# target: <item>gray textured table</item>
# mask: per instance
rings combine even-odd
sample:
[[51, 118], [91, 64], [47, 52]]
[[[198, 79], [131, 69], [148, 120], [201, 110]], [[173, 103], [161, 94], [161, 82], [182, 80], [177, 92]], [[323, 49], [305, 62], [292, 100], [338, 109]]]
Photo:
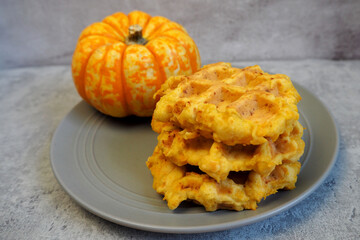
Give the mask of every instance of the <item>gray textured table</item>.
[[333, 114], [340, 130], [340, 150], [336, 164], [324, 183], [311, 195], [293, 208], [269, 219], [247, 226], [221, 232], [186, 235], [178, 235], [154, 233], [136, 230], [111, 223], [92, 214], [83, 209], [68, 196], [57, 182], [51, 170], [49, 153], [52, 136], [59, 123], [80, 100], [73, 85], [69, 66], [34, 67], [31, 68], [0, 70], [0, 157], [0, 239], [131, 239], [153, 238], [190, 239], [241, 239], [360, 239], [360, 233], [360, 193], [359, 189], [360, 169], [360, 61], [341, 61], [305, 60], [294, 61], [239, 62], [242, 66], [258, 64], [266, 71], [283, 73], [288, 75], [295, 81], [309, 89], [325, 103]]

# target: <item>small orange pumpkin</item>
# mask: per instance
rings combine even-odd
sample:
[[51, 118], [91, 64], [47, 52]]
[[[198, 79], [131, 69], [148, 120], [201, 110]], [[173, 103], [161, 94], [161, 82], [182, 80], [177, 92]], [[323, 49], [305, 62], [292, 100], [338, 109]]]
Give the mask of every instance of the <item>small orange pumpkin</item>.
[[101, 22], [93, 23], [82, 31], [73, 55], [72, 66], [72, 74], [76, 88], [81, 97], [97, 109], [105, 114], [117, 117], [122, 117], [130, 115], [145, 116], [151, 116], [155, 105], [153, 95], [168, 77], [176, 75], [188, 75], [200, 69], [200, 58], [198, 50], [194, 42], [181, 25], [160, 16], [152, 17], [147, 13], [139, 11], [133, 11], [127, 15], [120, 13], [116, 13], [107, 17]]

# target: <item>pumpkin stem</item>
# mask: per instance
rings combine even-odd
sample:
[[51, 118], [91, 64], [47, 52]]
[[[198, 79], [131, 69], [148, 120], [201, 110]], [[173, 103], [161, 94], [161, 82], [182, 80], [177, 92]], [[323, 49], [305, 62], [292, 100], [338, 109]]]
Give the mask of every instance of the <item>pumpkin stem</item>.
[[129, 34], [127, 38], [126, 39], [126, 43], [127, 45], [138, 44], [144, 45], [148, 42], [147, 41], [142, 35], [142, 28], [140, 25], [136, 24], [135, 25], [131, 25], [129, 28]]

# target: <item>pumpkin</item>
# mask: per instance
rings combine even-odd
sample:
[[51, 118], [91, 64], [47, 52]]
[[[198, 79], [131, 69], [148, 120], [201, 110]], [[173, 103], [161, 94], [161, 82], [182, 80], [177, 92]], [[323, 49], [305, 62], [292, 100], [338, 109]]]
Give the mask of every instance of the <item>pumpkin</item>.
[[193, 40], [181, 25], [160, 16], [152, 17], [147, 13], [139, 11], [134, 11], [126, 15], [120, 12], [108, 16], [100, 22], [93, 23], [82, 31], [79, 37], [72, 61], [72, 74], [75, 86], [80, 96], [91, 105], [103, 113], [115, 117], [122, 117], [130, 115], [145, 116], [151, 116], [155, 106], [153, 95], [160, 87], [168, 77], [176, 75], [189, 75], [200, 69], [200, 58], [198, 50]]

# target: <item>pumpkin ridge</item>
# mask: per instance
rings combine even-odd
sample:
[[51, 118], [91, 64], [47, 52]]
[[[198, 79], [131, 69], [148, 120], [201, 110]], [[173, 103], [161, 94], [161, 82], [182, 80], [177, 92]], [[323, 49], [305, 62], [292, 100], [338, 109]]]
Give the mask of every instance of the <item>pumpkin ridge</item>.
[[164, 33], [168, 31], [174, 30], [178, 30], [182, 32], [183, 33], [188, 34], [182, 30], [184, 29], [182, 29], [178, 27], [173, 27], [175, 28], [171, 28], [164, 30], [166, 31], [161, 32], [159, 36]]
[[[119, 66], [121, 64], [122, 50], [127, 46], [123, 43], [119, 42], [114, 44], [106, 46], [100, 70], [101, 80], [99, 83], [99, 101], [102, 106], [103, 113], [117, 117], [126, 115], [125, 103], [123, 95], [124, 92], [122, 88], [120, 71]], [[115, 59], [115, 53], [120, 58]], [[113, 76], [112, 81], [111, 80], [111, 76]]]
[[145, 29], [144, 30], [143, 34], [146, 39], [161, 27], [166, 23], [171, 21], [167, 18], [162, 16], [155, 16], [151, 18], [147, 24]]
[[[160, 79], [160, 83], [161, 81], [160, 87], [167, 79], [166, 74], [163, 68], [164, 67], [160, 65], [162, 64], [159, 64], [158, 67], [160, 75], [159, 77]], [[159, 63], [160, 63], [159, 59], [158, 57], [150, 48], [146, 47], [147, 43], [145, 46], [154, 57], [156, 62]], [[150, 42], [149, 40], [148, 44]]]
[[109, 114], [104, 110], [106, 109], [104, 106], [104, 94], [101, 93], [101, 87], [103, 83], [104, 79], [104, 74], [103, 76], [104, 69], [106, 69], [106, 61], [109, 52], [111, 48], [111, 45], [105, 45], [105, 53], [103, 54], [103, 58], [100, 60], [102, 65], [101, 64], [100, 71], [100, 76], [101, 76], [98, 84], [96, 87], [97, 98], [99, 98], [99, 107], [102, 113]]
[[[99, 62], [100, 64], [100, 72], [103, 67], [103, 60], [108, 46], [104, 45], [103, 44], [102, 46], [93, 51], [86, 63], [85, 72], [83, 78], [84, 84], [84, 88], [86, 97], [91, 104], [102, 112], [103, 112], [100, 99], [99, 96], [99, 88], [102, 78], [101, 74], [100, 76], [97, 83], [93, 85], [90, 89], [90, 90], [86, 88], [87, 84], [87, 79], [90, 79], [93, 84], [94, 80], [95, 78], [96, 80], [96, 74], [95, 76], [96, 71], [92, 71]], [[101, 59], [99, 59], [95, 58], [95, 54], [99, 54], [97, 53], [101, 53]], [[92, 62], [91, 63], [91, 59], [96, 59]]]
[[80, 41], [81, 41], [90, 37], [95, 37], [97, 36], [106, 38], [116, 40], [118, 41], [119, 39], [115, 37], [107, 36], [109, 35], [95, 34], [91, 34], [93, 35], [88, 35], [80, 39]]
[[[106, 95], [103, 91], [102, 86], [106, 85], [106, 81], [104, 85], [104, 76], [106, 77], [104, 73], [101, 73], [102, 76], [99, 87], [101, 103], [104, 111], [106, 114], [111, 115], [111, 113], [109, 113], [107, 108], [109, 103], [107, 102]], [[114, 44], [110, 45], [109, 44], [106, 48], [106, 52], [104, 55], [103, 64], [101, 68], [101, 72], [102, 72], [107, 69], [108, 69], [107, 63], [106, 59], [107, 60], [110, 53], [110, 51], [114, 49]]]
[[183, 44], [175, 37], [167, 35], [160, 35], [157, 37], [164, 37], [175, 40], [177, 42], [185, 49], [187, 58], [190, 59], [191, 59], [190, 64], [191, 69], [194, 73], [195, 72], [193, 68], [193, 66], [191, 56], [189, 53], [190, 52], [187, 47]]
[[[81, 83], [78, 84], [80, 89], [79, 92], [80, 96], [81, 95], [80, 93], [81, 91], [83, 98], [84, 96], [84, 100], [90, 104], [90, 102], [85, 92], [85, 82], [86, 68], [88, 64], [90, 58], [94, 53], [97, 49], [107, 44], [114, 44], [112, 43], [106, 43], [104, 44], [99, 46], [91, 50], [85, 59], [78, 76], [76, 81], [80, 81]], [[89, 37], [93, 37], [90, 35], [80, 40], [79, 45], [83, 43], [80, 43]], [[108, 37], [103, 37], [106, 38]], [[110, 39], [112, 38], [107, 38]]]
[[114, 28], [107, 24], [103, 22], [95, 22], [84, 29], [81, 33], [78, 39], [78, 41], [80, 41], [85, 38], [89, 36], [98, 35], [105, 36], [111, 38], [118, 38], [120, 37], [118, 33]]
[[[191, 59], [190, 63], [191, 67], [191, 68], [193, 72], [194, 73], [199, 70], [200, 67], [197, 64], [197, 59], [193, 59], [193, 57], [190, 53], [190, 51], [188, 47], [184, 44], [177, 38], [170, 34], [168, 35], [160, 35], [157, 37], [168, 37], [177, 40], [186, 50], [187, 55], [189, 59]], [[194, 41], [189, 35], [185, 33], [180, 29], [175, 28], [173, 29], [169, 29], [163, 32], [163, 34], [164, 34], [169, 31], [180, 30], [178, 31], [182, 33], [186, 36], [191, 40], [193, 45], [195, 45], [194, 50], [195, 51], [198, 53], [194, 54], [199, 56], [199, 55], [197, 47]]]
[[[144, 30], [142, 30], [143, 32], [146, 28], [152, 17], [151, 15], [150, 18], [148, 18], [146, 22], [142, 28]], [[147, 40], [147, 39], [146, 38], [146, 40]]]
[[[148, 37], [149, 41], [151, 40], [159, 37], [163, 35], [162, 34], [168, 31], [173, 30], [178, 30], [186, 34], [181, 28], [177, 27], [166, 29], [165, 31], [161, 31], [160, 26], [159, 29], [152, 34], [152, 35]], [[161, 25], [164, 25], [170, 23], [168, 22], [163, 24]]]
[[[118, 39], [115, 40], [119, 40], [123, 42], [125, 38], [127, 36], [123, 36], [123, 34], [117, 29], [109, 23], [107, 22], [101, 22], [107, 25], [113, 29], [118, 35]], [[120, 39], [123, 38], [124, 38], [124, 39]]]
[[[117, 89], [118, 91], [114, 92], [120, 95], [121, 97], [122, 104], [121, 105], [123, 108], [123, 112], [126, 114], [128, 114], [128, 108], [125, 95], [125, 91], [123, 82], [124, 80], [122, 74], [123, 73], [122, 69], [122, 65], [124, 52], [127, 47], [128, 46], [124, 43], [120, 43], [124, 46], [120, 54], [120, 60], [119, 58], [118, 63], [116, 66], [116, 75], [117, 81], [116, 79], [117, 85], [121, 85], [121, 89]], [[118, 42], [117, 44], [119, 44]]]
[[[165, 66], [162, 64], [160, 64], [160, 73], [161, 71], [163, 78], [163, 82], [162, 80], [163, 84], [167, 79], [168, 78], [167, 74], [165, 70]], [[154, 51], [148, 46], [147, 47], [149, 50], [154, 56], [156, 60], [160, 63], [162, 62], [162, 57], [157, 55], [158, 54]], [[160, 40], [158, 39], [160, 38], [156, 38], [154, 39], [150, 41], [149, 41], [147, 45], [149, 45], [149, 44]], [[168, 68], [173, 66], [166, 66]], [[173, 55], [168, 55], [169, 57]]]
[[[163, 23], [159, 25], [155, 31], [153, 31], [153, 33], [148, 36], [147, 36], [150, 40], [152, 36], [159, 31], [159, 30], [163, 25], [169, 23], [167, 22], [163, 22]], [[146, 27], [143, 28], [144, 32], [147, 26], [146, 24]], [[171, 22], [170, 19], [169, 22]]]
[[[121, 15], [129, 21], [128, 16], [122, 13], [115, 13], [109, 16], [108, 16], [102, 20], [102, 22], [107, 24], [111, 26], [123, 39], [122, 41], [124, 41], [128, 33], [128, 25], [123, 25], [119, 24], [119, 15]], [[112, 21], [108, 19], [112, 18], [116, 20], [117, 22], [115, 23]], [[122, 27], [119, 27], [120, 26]]]
[[[137, 10], [135, 10], [131, 12], [127, 15], [129, 22], [129, 26], [137, 24], [141, 26], [142, 27], [144, 27], [152, 17], [151, 15], [145, 12]], [[142, 15], [141, 17], [146, 17], [147, 19], [142, 26], [141, 22], [138, 21], [132, 22], [132, 20], [138, 20], [142, 18], [139, 18], [139, 16], [138, 17], [138, 18], [133, 17], [135, 14], [135, 16], [138, 15]]]
[[[190, 60], [188, 53], [187, 48], [186, 48], [181, 44], [179, 40], [171, 36], [172, 37], [166, 35], [162, 36], [158, 36], [157, 39], [164, 38], [162, 39], [166, 39], [171, 42], [173, 42], [172, 43], [174, 47], [181, 46], [185, 51], [185, 53], [188, 58]], [[182, 57], [179, 56], [181, 55], [177, 55], [176, 59], [179, 67], [179, 69], [184, 70], [186, 65], [182, 58]], [[189, 66], [191, 71], [192, 69], [191, 62], [189, 60]], [[169, 44], [166, 45], [170, 46]], [[177, 52], [178, 54], [178, 51], [174, 51]], [[166, 81], [167, 77], [165, 80]], [[178, 75], [177, 73], [176, 75]]]
[[[93, 35], [89, 35], [81, 39], [80, 40], [80, 44], [81, 42], [81, 41], [88, 40], [88, 38], [90, 38], [99, 37], [108, 39], [112, 41], [111, 43], [114, 44], [112, 43], [117, 43], [113, 41], [115, 40], [119, 40], [108, 36], [106, 36], [99, 34], [95, 34]], [[106, 43], [103, 45], [107, 44], [109, 43]]]
[[127, 112], [129, 115], [129, 113], [134, 114], [130, 107], [129, 109], [127, 100], [126, 95], [128, 91], [127, 90], [127, 84], [125, 82], [125, 74], [123, 69], [124, 61], [124, 55], [126, 48], [127, 50], [128, 45], [125, 44], [125, 46], [121, 54], [120, 67], [121, 80], [120, 83], [122, 86], [123, 91], [124, 107], [124, 112]]

